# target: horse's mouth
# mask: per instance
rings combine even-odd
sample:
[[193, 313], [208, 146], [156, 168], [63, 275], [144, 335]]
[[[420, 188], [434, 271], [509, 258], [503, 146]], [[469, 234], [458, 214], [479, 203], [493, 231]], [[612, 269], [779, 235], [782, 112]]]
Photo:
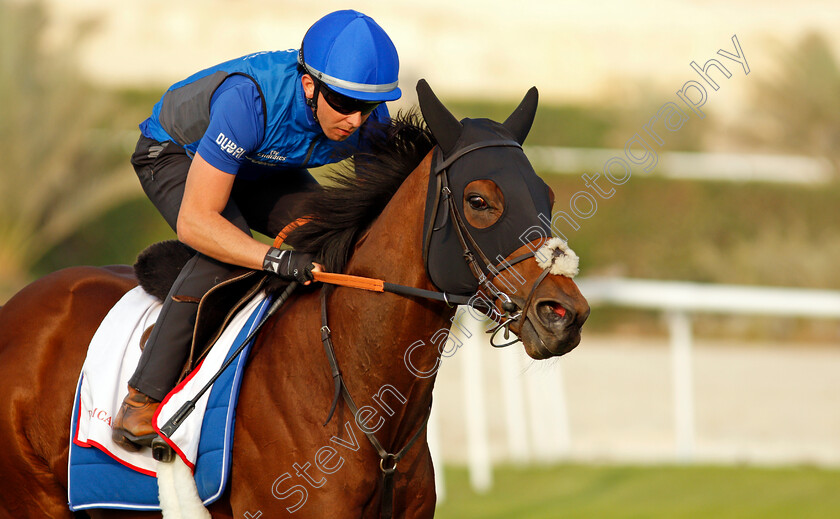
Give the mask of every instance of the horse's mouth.
[[525, 347], [526, 353], [531, 357], [538, 360], [566, 354], [575, 348], [580, 342], [582, 321], [578, 323], [574, 312], [556, 300], [537, 301], [533, 308], [527, 310], [528, 317], [524, 322], [520, 331], [520, 337]]

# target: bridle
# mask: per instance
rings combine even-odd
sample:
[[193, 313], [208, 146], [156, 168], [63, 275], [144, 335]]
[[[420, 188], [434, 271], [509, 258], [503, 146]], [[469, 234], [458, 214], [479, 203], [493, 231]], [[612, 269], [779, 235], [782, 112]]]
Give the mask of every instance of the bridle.
[[[505, 139], [480, 141], [456, 150], [447, 158], [433, 165], [430, 175], [434, 175], [437, 182], [437, 194], [430, 218], [424, 231], [423, 252], [424, 265], [428, 265], [430, 244], [433, 232], [440, 231], [451, 221], [463, 253], [463, 257], [476, 280], [480, 290], [489, 296], [490, 305], [486, 305], [486, 299], [477, 299], [485, 305], [470, 304], [498, 325], [487, 332], [491, 334], [490, 344], [497, 348], [509, 346], [520, 341], [518, 337], [525, 320], [529, 318], [526, 311], [530, 306], [537, 289], [550, 271], [545, 269], [532, 286], [526, 299], [525, 305], [521, 308], [513, 301], [509, 294], [495, 286], [485, 272], [490, 272], [496, 278], [504, 271], [516, 264], [534, 256], [537, 249], [533, 241], [528, 244], [531, 251], [510, 260], [504, 259], [496, 265], [490, 261], [470, 232], [457, 207], [457, 202], [450, 189], [449, 168], [452, 164], [465, 155], [476, 150], [493, 147], [512, 147], [521, 149], [521, 144], [515, 140]], [[516, 338], [503, 344], [496, 344], [495, 339], [497, 334], [504, 330], [504, 339], [508, 340], [511, 326], [520, 321], [518, 329], [514, 331]], [[435, 228], [435, 222], [441, 203], [445, 204], [447, 212], [442, 223]], [[498, 314], [492, 303], [499, 299], [503, 313]], [[441, 152], [439, 147], [434, 150], [436, 159]]]
[[[521, 262], [535, 256], [534, 248], [529, 252], [493, 265], [470, 233], [457, 208], [449, 186], [448, 169], [451, 164], [468, 153], [487, 147], [522, 147], [518, 142], [511, 140], [489, 140], [479, 142], [460, 149], [436, 166], [430, 173], [437, 178], [437, 195], [431, 219], [424, 230], [424, 246], [423, 251], [424, 265], [428, 260], [428, 251], [432, 233], [446, 226], [446, 220], [437, 228], [434, 223], [441, 204], [445, 204], [446, 218], [451, 219], [463, 252], [464, 259], [478, 282], [480, 289], [490, 296], [489, 300], [474, 296], [468, 297], [393, 284], [378, 280], [338, 274], [316, 273], [315, 280], [325, 283], [321, 293], [321, 337], [334, 383], [334, 393], [331, 407], [325, 425], [331, 421], [341, 397], [355, 418], [359, 410], [347, 387], [340, 370], [332, 341], [327, 312], [327, 297], [334, 284], [427, 298], [445, 302], [450, 308], [457, 304], [467, 304], [477, 309], [498, 324], [487, 333], [491, 333], [491, 345], [498, 347], [508, 346], [520, 340], [518, 336], [525, 319], [523, 315], [531, 303], [538, 287], [549, 273], [549, 268], [544, 269], [531, 288], [524, 307], [520, 309], [507, 293], [497, 288], [487, 276], [479, 263], [481, 261], [485, 269], [496, 277]], [[424, 419], [405, 445], [394, 454], [387, 451], [372, 432], [362, 431], [379, 455], [383, 489], [380, 517], [390, 519], [393, 513], [394, 477], [398, 462], [421, 436], [427, 425], [431, 410], [430, 406]], [[505, 341], [509, 338], [511, 327], [518, 322], [522, 324], [513, 332], [518, 338], [503, 344], [497, 344], [493, 341], [499, 332], [504, 331]], [[498, 314], [493, 303], [497, 300], [501, 301], [502, 314]], [[341, 280], [352, 277], [355, 285], [349, 285]]]
[[[437, 178], [437, 191], [431, 219], [424, 230], [423, 264], [428, 261], [431, 234], [447, 226], [447, 220], [435, 228], [436, 216], [443, 202], [446, 206], [445, 218], [451, 219], [468, 267], [478, 282], [479, 290], [470, 297], [390, 283], [377, 279], [333, 273], [314, 272], [315, 280], [325, 284], [321, 292], [321, 338], [334, 382], [334, 394], [325, 426], [330, 422], [342, 397], [356, 419], [359, 410], [347, 387], [340, 370], [332, 341], [327, 312], [327, 296], [335, 285], [381, 292], [389, 292], [412, 297], [421, 297], [443, 302], [452, 307], [456, 304], [473, 306], [497, 324], [487, 333], [491, 333], [491, 345], [499, 348], [519, 342], [518, 336], [527, 317], [526, 309], [530, 307], [537, 289], [550, 271], [547, 267], [535, 281], [522, 308], [513, 302], [509, 294], [497, 288], [487, 276], [485, 270], [497, 277], [521, 262], [535, 256], [534, 241], [528, 244], [531, 251], [495, 265], [491, 262], [471, 234], [459, 212], [449, 186], [448, 167], [458, 159], [475, 150], [491, 147], [522, 147], [518, 142], [511, 140], [486, 140], [458, 149], [449, 157], [436, 165], [431, 172]], [[394, 478], [398, 463], [421, 436], [428, 422], [431, 410], [430, 406], [424, 419], [404, 446], [395, 453], [388, 452], [374, 434], [363, 429], [365, 435], [380, 457], [383, 491], [380, 516], [384, 519], [391, 519], [393, 512]], [[254, 327], [249, 335], [229, 357], [214, 377], [161, 428], [162, 435], [171, 436], [195, 407], [195, 403], [255, 336], [260, 329], [288, 298], [297, 286], [297, 282], [292, 282], [274, 301], [259, 323]], [[278, 236], [274, 246], [279, 247], [292, 230], [308, 221], [305, 217], [290, 224]], [[506, 341], [509, 337], [509, 332], [513, 331], [517, 338], [504, 344], [496, 344], [493, 339], [503, 330]], [[503, 313], [496, 311], [494, 303], [498, 299]], [[478, 297], [483, 290], [491, 299]], [[161, 456], [175, 455], [161, 449]], [[518, 330], [511, 328], [519, 322]]]

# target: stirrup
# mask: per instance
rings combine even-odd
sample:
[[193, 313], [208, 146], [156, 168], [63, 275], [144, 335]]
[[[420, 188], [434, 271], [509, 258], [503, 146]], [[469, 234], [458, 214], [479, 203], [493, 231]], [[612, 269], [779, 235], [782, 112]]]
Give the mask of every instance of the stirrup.
[[175, 460], [175, 450], [158, 435], [155, 435], [155, 437], [151, 442], [151, 446], [153, 458], [160, 462], [169, 463]]

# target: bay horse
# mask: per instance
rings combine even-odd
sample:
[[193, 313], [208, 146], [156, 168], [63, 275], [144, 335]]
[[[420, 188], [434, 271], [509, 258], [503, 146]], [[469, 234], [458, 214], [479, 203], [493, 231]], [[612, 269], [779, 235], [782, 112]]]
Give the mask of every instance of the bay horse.
[[[536, 360], [565, 354], [577, 345], [590, 308], [570, 277], [553, 273], [533, 259], [548, 230], [537, 213], [551, 210], [553, 194], [534, 172], [520, 147], [533, 122], [538, 94], [533, 87], [504, 124], [484, 119], [456, 120], [421, 79], [417, 89], [425, 126], [416, 114], [396, 117], [369, 153], [357, 155], [354, 169], [313, 195], [306, 208], [311, 221], [295, 230], [287, 240], [300, 249], [314, 251], [329, 270], [377, 279], [426, 292], [410, 294], [376, 293], [337, 286], [329, 295], [305, 286], [266, 322], [251, 352], [237, 407], [230, 483], [223, 497], [207, 507], [213, 518], [300, 517], [379, 517], [387, 500], [397, 518], [431, 518], [435, 507], [434, 473], [423, 426], [429, 414], [436, 371], [446, 344], [456, 295], [475, 293], [486, 303], [482, 308], [521, 339], [527, 353]], [[108, 310], [137, 283], [130, 266], [68, 268], [27, 285], [0, 309], [0, 474], [0, 518], [160, 517], [159, 513], [100, 510], [72, 513], [67, 508], [67, 472], [70, 416], [75, 387], [89, 341]], [[334, 373], [340, 369], [341, 386], [361, 408], [336, 398]], [[324, 332], [335, 346], [335, 370], [327, 362], [322, 341]], [[365, 437], [373, 435], [390, 457], [382, 457]], [[390, 489], [381, 474], [396, 474]]]

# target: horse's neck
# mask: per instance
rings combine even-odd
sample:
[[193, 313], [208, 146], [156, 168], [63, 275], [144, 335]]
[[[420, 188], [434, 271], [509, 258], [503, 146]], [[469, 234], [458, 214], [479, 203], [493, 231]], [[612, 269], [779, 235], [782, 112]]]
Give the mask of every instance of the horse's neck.
[[432, 156], [431, 151], [406, 179], [357, 245], [347, 267], [347, 272], [351, 274], [370, 275], [390, 282], [430, 289], [434, 289], [426, 274], [422, 258], [422, 239], [425, 202]]
[[[330, 326], [334, 328], [336, 341], [352, 341], [352, 344], [337, 345], [339, 360], [349, 388], [357, 400], [368, 399], [379, 392], [386, 384], [393, 387], [407, 402], [401, 405], [398, 397], [390, 394], [386, 403], [395, 413], [383, 427], [383, 433], [393, 439], [406, 437], [422, 420], [430, 403], [435, 369], [441, 357], [431, 339], [438, 330], [447, 329], [453, 310], [441, 303], [390, 294], [364, 293], [350, 289], [337, 289], [330, 301]], [[348, 265], [347, 273], [372, 277], [399, 284], [429, 289], [433, 288], [426, 274], [422, 258], [423, 214], [431, 160], [431, 152], [407, 178], [356, 249]], [[406, 363], [406, 353], [412, 346], [410, 359], [411, 367]], [[418, 370], [425, 372], [423, 377], [415, 376]]]

